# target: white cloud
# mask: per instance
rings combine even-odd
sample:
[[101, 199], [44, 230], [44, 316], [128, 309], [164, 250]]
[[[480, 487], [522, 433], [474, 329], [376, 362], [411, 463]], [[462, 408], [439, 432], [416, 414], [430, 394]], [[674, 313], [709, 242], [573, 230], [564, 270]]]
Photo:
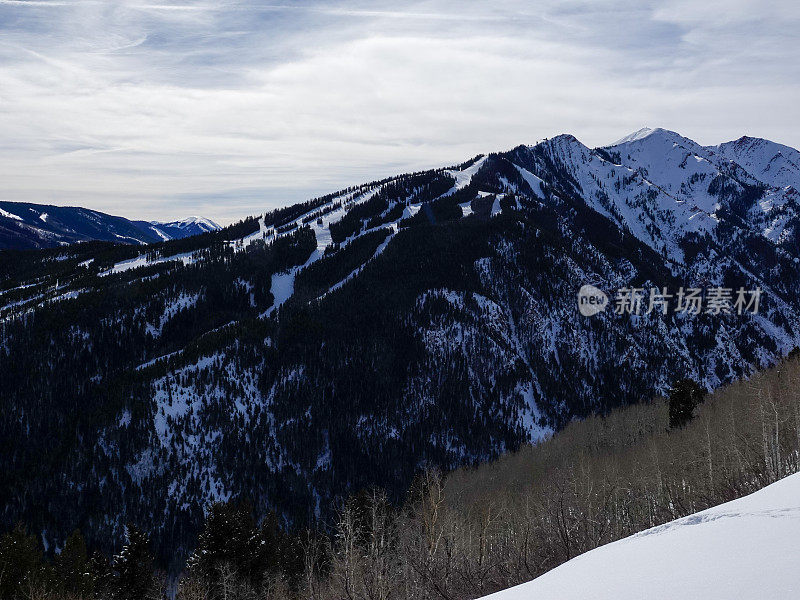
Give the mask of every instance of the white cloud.
[[796, 38], [800, 10], [784, 2], [773, 12], [756, 10], [755, 3], [622, 2], [458, 3], [443, 0], [403, 6], [347, 3], [273, 4], [234, 1], [210, 3], [77, 2], [73, 4], [0, 2], [0, 195], [3, 199], [83, 205], [140, 218], [173, 218], [196, 212], [224, 221], [348, 185], [402, 171], [458, 162], [476, 153], [501, 149], [567, 131], [591, 145], [606, 143], [644, 125], [669, 127], [707, 144], [748, 133], [800, 146], [795, 107], [800, 99], [800, 53]]

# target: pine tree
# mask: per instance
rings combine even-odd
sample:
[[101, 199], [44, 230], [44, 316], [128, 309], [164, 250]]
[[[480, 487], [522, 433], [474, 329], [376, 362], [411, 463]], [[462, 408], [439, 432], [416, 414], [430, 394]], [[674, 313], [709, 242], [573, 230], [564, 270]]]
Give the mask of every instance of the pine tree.
[[157, 597], [157, 587], [155, 583], [153, 559], [149, 546], [149, 537], [133, 525], [127, 525], [127, 533], [128, 541], [119, 554], [114, 557], [112, 569], [114, 573], [112, 591], [114, 598], [121, 600], [142, 600]]
[[229, 574], [234, 574], [237, 581], [246, 583], [252, 589], [259, 589], [266, 577], [281, 574], [283, 555], [291, 549], [274, 513], [270, 513], [259, 528], [252, 517], [252, 510], [247, 504], [230, 502], [213, 504], [210, 508], [195, 551], [188, 561], [188, 569], [192, 577], [202, 581], [211, 592], [212, 597], [225, 597], [224, 589]]
[[693, 417], [694, 409], [702, 402], [707, 391], [696, 382], [690, 379], [684, 379], [675, 383], [669, 393], [669, 425], [671, 429], [680, 428], [687, 424]]
[[56, 556], [54, 563], [56, 574], [65, 592], [78, 597], [90, 597], [93, 592], [93, 581], [92, 570], [85, 543], [80, 531], [76, 529], [67, 539], [63, 550]]
[[245, 507], [231, 503], [216, 503], [210, 508], [195, 551], [188, 561], [188, 567], [191, 574], [204, 582], [208, 587], [216, 592], [221, 584], [221, 571], [232, 570], [241, 577], [246, 575], [255, 549], [254, 544], [255, 526], [249, 511]]

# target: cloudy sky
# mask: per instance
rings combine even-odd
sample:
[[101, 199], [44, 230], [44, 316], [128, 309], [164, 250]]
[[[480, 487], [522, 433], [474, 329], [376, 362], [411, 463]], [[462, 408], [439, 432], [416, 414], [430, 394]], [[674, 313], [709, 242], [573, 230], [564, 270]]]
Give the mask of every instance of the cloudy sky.
[[605, 144], [643, 126], [672, 128], [706, 145], [753, 134], [800, 148], [800, 2], [784, 1], [603, 0], [372, 2], [299, 2], [99, 0], [0, 0], [0, 199], [84, 206], [133, 218], [168, 219], [200, 213], [223, 223], [353, 184], [409, 170], [454, 164], [474, 155], [569, 132], [591, 146]]

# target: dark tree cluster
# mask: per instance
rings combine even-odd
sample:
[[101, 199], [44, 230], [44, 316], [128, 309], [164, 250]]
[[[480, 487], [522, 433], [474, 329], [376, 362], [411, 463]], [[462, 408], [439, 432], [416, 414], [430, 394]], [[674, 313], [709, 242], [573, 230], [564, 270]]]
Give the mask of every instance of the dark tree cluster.
[[383, 185], [368, 199], [350, 208], [342, 219], [330, 225], [330, 230], [333, 242], [340, 243], [359, 232], [365, 227], [370, 228], [395, 220], [401, 216], [403, 208], [407, 202], [425, 203], [433, 200], [450, 190], [455, 182], [454, 178], [440, 170], [400, 176]]

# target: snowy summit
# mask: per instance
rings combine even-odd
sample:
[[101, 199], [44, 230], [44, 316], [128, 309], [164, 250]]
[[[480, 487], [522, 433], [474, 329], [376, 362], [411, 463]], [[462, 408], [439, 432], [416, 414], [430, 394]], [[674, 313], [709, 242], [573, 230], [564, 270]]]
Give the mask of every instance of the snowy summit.
[[631, 133], [612, 143], [610, 146], [614, 146], [629, 142], [640, 140], [652, 134], [655, 130], [648, 127], [644, 127], [632, 133]]

